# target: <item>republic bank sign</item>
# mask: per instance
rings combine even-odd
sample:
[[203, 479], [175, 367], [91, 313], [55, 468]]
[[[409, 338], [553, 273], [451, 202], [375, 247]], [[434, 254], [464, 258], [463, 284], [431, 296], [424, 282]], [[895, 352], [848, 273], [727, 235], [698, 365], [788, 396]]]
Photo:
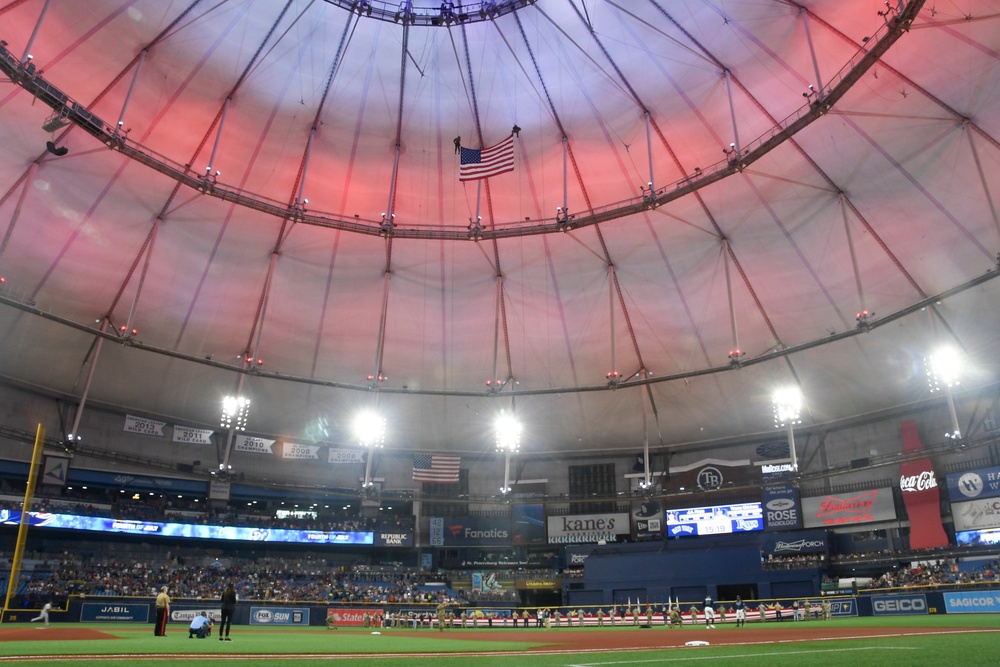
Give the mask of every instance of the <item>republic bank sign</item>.
[[571, 544], [609, 542], [617, 542], [620, 536], [630, 535], [630, 517], [628, 513], [552, 516], [547, 517], [548, 544]]

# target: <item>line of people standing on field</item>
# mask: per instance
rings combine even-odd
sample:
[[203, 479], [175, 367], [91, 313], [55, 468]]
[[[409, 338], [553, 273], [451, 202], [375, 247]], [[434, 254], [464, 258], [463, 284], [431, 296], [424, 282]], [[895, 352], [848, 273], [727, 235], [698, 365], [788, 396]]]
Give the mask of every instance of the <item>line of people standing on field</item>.
[[[237, 605], [238, 599], [233, 582], [228, 582], [219, 600], [221, 616], [218, 633], [220, 641], [232, 641], [230, 637], [232, 620]], [[171, 600], [168, 585], [162, 585], [155, 599], [154, 636], [165, 636], [167, 625], [169, 621]], [[210, 618], [208, 612], [202, 611], [195, 615], [189, 626], [189, 638], [197, 637], [202, 638], [209, 636], [214, 623]]]

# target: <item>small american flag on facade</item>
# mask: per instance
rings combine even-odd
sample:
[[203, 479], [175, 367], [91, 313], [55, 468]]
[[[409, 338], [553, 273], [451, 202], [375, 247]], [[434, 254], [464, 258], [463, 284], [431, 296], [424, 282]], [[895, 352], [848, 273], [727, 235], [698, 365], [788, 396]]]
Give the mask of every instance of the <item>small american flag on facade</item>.
[[413, 459], [413, 480], [421, 482], [442, 483], [457, 483], [459, 479], [460, 461], [461, 457], [457, 456], [422, 454], [414, 454]]
[[460, 162], [459, 181], [465, 181], [483, 179], [503, 173], [513, 171], [514, 166], [513, 153], [513, 134], [499, 143], [487, 148], [479, 149], [460, 148]]

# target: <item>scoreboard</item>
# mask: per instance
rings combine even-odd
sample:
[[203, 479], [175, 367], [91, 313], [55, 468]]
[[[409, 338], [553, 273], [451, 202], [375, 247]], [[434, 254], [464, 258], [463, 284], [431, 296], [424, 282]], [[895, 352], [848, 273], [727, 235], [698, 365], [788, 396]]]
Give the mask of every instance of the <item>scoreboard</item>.
[[757, 531], [763, 530], [764, 524], [762, 506], [760, 502], [746, 503], [677, 509], [670, 509], [666, 511], [667, 536], [672, 537], [701, 536]]

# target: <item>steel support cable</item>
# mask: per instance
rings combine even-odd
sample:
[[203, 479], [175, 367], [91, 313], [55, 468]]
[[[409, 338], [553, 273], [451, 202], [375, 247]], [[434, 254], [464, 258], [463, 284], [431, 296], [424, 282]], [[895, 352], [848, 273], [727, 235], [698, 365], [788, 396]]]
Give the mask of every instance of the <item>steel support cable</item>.
[[[231, 99], [247, 76], [250, 70], [291, 3], [289, 0], [261, 42], [237, 81], [227, 94], [226, 99]], [[125, 289], [137, 269], [141, 258], [148, 248], [153, 231], [151, 229], [134, 260], [119, 288], [108, 310], [108, 317], [113, 313], [124, 294]], [[207, 143], [212, 131], [220, 121], [225, 105], [222, 105], [193, 152], [189, 164], [193, 163]], [[164, 202], [158, 215], [158, 219], [165, 220], [170, 206], [176, 197], [181, 187], [181, 183], [177, 182]], [[163, 38], [163, 33], [144, 48], [148, 50]]]
[[[96, 331], [89, 325], [40, 309], [34, 300], [18, 298], [14, 295], [0, 293], [0, 303], [76, 330], [116, 341], [126, 346], [167, 357], [227, 370], [251, 374], [265, 378], [339, 389], [369, 391], [368, 386], [253, 369], [238, 369], [227, 363], [206, 359], [202, 355], [192, 354], [146, 344], [136, 340], [120, 340], [116, 334]], [[907, 316], [990, 281], [1000, 276], [1000, 268], [994, 267], [988, 271], [954, 287], [923, 299], [872, 321], [866, 329], [855, 328], [791, 346], [779, 345], [767, 352], [743, 361], [742, 366], [757, 365], [850, 338], [895, 322]], [[630, 385], [650, 385], [710, 375], [737, 370], [730, 364], [661, 375], [631, 382]], [[430, 389], [382, 388], [381, 392], [389, 394], [470, 397], [487, 397], [483, 391]], [[606, 384], [595, 385], [516, 390], [517, 395], [539, 395], [609, 391]]]
[[[837, 84], [832, 86], [821, 104], [810, 104], [796, 111], [770, 131], [747, 144], [756, 146], [746, 151], [739, 161], [722, 161], [662, 188], [652, 197], [652, 202], [661, 205], [680, 198], [732, 175], [769, 153], [820, 117], [867, 72], [910, 25], [923, 0], [911, 0], [902, 13], [890, 22], [882, 37], [872, 39], [850, 63]], [[108, 126], [81, 107], [71, 107], [66, 117], [113, 150], [118, 150], [128, 157], [186, 185], [216, 198], [276, 217], [289, 216], [289, 207], [276, 201], [216, 184], [209, 188], [187, 165], [180, 165], [138, 144], [113, 135]], [[29, 91], [53, 109], [60, 110], [67, 106], [67, 96], [39, 76], [27, 76], [15, 58], [4, 49], [0, 53], [0, 68], [18, 85]], [[588, 202], [588, 214], [575, 216], [571, 226], [579, 228], [640, 213], [649, 206], [649, 198], [639, 197], [606, 204], [596, 209]], [[296, 219], [298, 223], [375, 236], [382, 235], [380, 222], [316, 214], [303, 214]], [[509, 238], [557, 232], [554, 218], [526, 224], [518, 221], [501, 224], [482, 232], [481, 239]], [[456, 225], [450, 228], [426, 227], [395, 228], [395, 237], [431, 240], [468, 240], [468, 227]]]

